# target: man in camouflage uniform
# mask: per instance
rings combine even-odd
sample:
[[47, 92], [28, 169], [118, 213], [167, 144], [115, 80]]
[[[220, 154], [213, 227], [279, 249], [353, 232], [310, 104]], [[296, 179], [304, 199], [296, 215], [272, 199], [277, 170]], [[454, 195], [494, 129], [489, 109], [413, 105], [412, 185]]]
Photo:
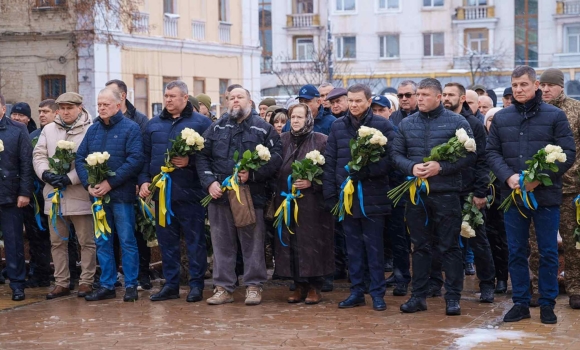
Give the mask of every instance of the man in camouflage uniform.
[[[561, 206], [560, 225], [559, 229], [563, 242], [565, 270], [565, 283], [566, 291], [569, 296], [569, 303], [572, 309], [580, 309], [580, 250], [576, 249], [576, 242], [573, 235], [575, 229], [578, 225], [576, 221], [576, 208], [573, 202], [575, 197], [580, 193], [580, 179], [578, 173], [580, 169], [580, 152], [576, 152], [575, 164], [563, 175], [563, 202]], [[549, 68], [540, 76], [540, 87], [543, 93], [542, 97], [543, 101], [563, 110], [568, 118], [575, 139], [576, 149], [580, 149], [580, 102], [566, 96], [563, 90], [564, 86], [564, 75], [559, 69]], [[535, 237], [535, 230], [531, 229], [530, 236], [531, 253], [529, 265], [533, 276], [532, 283], [535, 291], [539, 290], [537, 274], [539, 267], [539, 256], [537, 244]], [[536, 301], [539, 296], [534, 294], [531, 301]]]

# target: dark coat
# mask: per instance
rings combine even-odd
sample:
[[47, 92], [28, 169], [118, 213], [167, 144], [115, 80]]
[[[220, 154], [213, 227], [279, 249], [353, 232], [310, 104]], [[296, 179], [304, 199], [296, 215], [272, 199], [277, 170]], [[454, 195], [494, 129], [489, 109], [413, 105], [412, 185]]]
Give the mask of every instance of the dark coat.
[[[331, 128], [332, 124], [338, 119], [333, 116], [330, 112], [321, 105], [320, 105], [317, 117], [314, 120], [314, 127], [313, 131], [327, 135], [329, 135]], [[290, 121], [289, 119], [285, 126], [283, 127], [282, 132], [290, 132]]]
[[[431, 112], [418, 112], [404, 119], [399, 125], [399, 132], [392, 145], [392, 158], [396, 166], [407, 176], [413, 176], [413, 165], [423, 163], [423, 158], [429, 156], [432, 148], [449, 141], [455, 134], [456, 130], [463, 128], [469, 136], [473, 137], [472, 130], [465, 118], [451, 111], [445, 110], [441, 104]], [[468, 151], [466, 156], [453, 163], [445, 161], [438, 161], [442, 169], [439, 174], [428, 179], [430, 192], [461, 192], [462, 182], [461, 169], [475, 166], [477, 155]]]
[[130, 101], [126, 100], [126, 104], [127, 110], [125, 115], [130, 119], [138, 124], [141, 130], [141, 132], [145, 132], [145, 130], [146, 126], [149, 121], [149, 118], [144, 114], [140, 112], [132, 105]]
[[[351, 159], [350, 140], [357, 138], [358, 127], [352, 121], [353, 117], [349, 112], [346, 116], [339, 119], [333, 124], [328, 140], [325, 154], [326, 162], [324, 166], [323, 185], [324, 198], [329, 202], [337, 202], [341, 185], [348, 176], [345, 167]], [[391, 167], [389, 153], [385, 152], [378, 163], [369, 163], [366, 170], [369, 176], [362, 181], [364, 200], [364, 208], [367, 216], [376, 215], [385, 215], [390, 213], [391, 203], [387, 196], [389, 185], [388, 173]], [[360, 126], [372, 127], [380, 131], [389, 139], [385, 148], [388, 149], [396, 134], [391, 124], [387, 119], [373, 114], [369, 107], [364, 117], [360, 121]], [[364, 217], [360, 208], [360, 203], [356, 189], [352, 207], [353, 218], [360, 218]], [[355, 190], [358, 183], [355, 183]]]
[[[324, 198], [322, 192], [322, 186], [313, 183], [312, 187], [301, 191], [302, 198], [297, 199], [299, 210], [298, 225], [295, 225], [293, 218], [291, 228], [295, 235], [292, 239], [292, 245], [289, 233], [284, 224], [282, 234], [282, 240], [288, 247], [281, 246], [276, 230], [274, 241], [275, 245], [276, 274], [283, 277], [314, 277], [328, 275], [334, 273], [334, 220], [332, 216], [324, 207]], [[310, 151], [317, 150], [324, 154], [326, 146], [327, 136], [322, 134], [314, 132], [308, 135], [297, 144], [291, 133], [286, 133], [281, 136], [283, 148], [283, 161], [277, 179], [278, 192], [275, 201], [276, 209], [285, 198], [280, 195], [281, 191], [288, 193], [287, 178], [292, 172], [291, 164], [296, 160], [303, 160]], [[298, 275], [294, 276], [291, 256], [292, 252], [298, 268]]]
[[396, 110], [398, 111], [393, 112], [389, 118], [389, 119], [394, 125], [398, 127], [401, 121], [405, 118], [409, 116], [418, 112], [418, 108], [417, 108], [409, 113], [408, 113], [401, 109]]
[[136, 194], [137, 176], [142, 169], [144, 160], [143, 153], [142, 137], [138, 124], [124, 117], [120, 110], [115, 115], [110, 118], [109, 125], [106, 125], [100, 117], [96, 118], [97, 122], [90, 126], [76, 153], [75, 167], [78, 175], [85, 189], [89, 187], [87, 170], [85, 169], [86, 157], [93, 152], [102, 152], [106, 151], [111, 155], [107, 163], [110, 169], [117, 174], [107, 179], [112, 189], [109, 193], [111, 202], [134, 203]]
[[4, 149], [0, 154], [0, 205], [13, 205], [17, 203], [17, 197], [20, 196], [31, 198], [33, 190], [33, 177], [32, 146], [27, 128], [24, 124], [14, 121], [4, 116], [0, 120], [0, 139], [3, 143]]
[[480, 198], [485, 198], [488, 191], [489, 179], [489, 168], [486, 161], [485, 149], [487, 138], [487, 134], [483, 125], [473, 114], [468, 104], [464, 101], [462, 110], [460, 113], [468, 122], [473, 132], [474, 138], [476, 142], [476, 151], [477, 157], [476, 164], [473, 166], [465, 168], [461, 171], [462, 179], [462, 189], [461, 194], [462, 196], [469, 195], [470, 192], [473, 192], [475, 197]]
[[[224, 115], [210, 126], [203, 135], [205, 139], [204, 149], [196, 156], [196, 166], [202, 187], [206, 190], [213, 182], [217, 181], [221, 184], [228, 176], [232, 175], [233, 169], [236, 164], [233, 159], [234, 153], [238, 150], [240, 158], [246, 150], [254, 151], [258, 143], [270, 149], [271, 157], [270, 161], [256, 171], [250, 171], [248, 183], [255, 208], [264, 208], [268, 197], [267, 183], [274, 177], [282, 162], [281, 154], [282, 148], [280, 137], [272, 125], [263, 120], [256, 111], [252, 111], [251, 115], [240, 123]], [[229, 205], [228, 196], [224, 194], [221, 198], [213, 201], [214, 204]]]
[[[177, 119], [173, 119], [173, 117], [165, 108], [159, 116], [155, 117], [147, 124], [145, 132], [143, 134], [143, 146], [145, 162], [139, 178], [139, 185], [148, 182], [150, 183], [153, 177], [161, 171], [161, 166], [165, 165], [165, 153], [171, 148], [172, 144], [171, 140], [175, 140], [178, 135], [186, 128], [190, 128], [202, 135], [212, 123], [210, 119], [198, 113], [194, 112], [191, 103], [188, 102], [185, 108]], [[190, 156], [189, 165], [184, 168], [176, 168], [170, 175], [172, 180], [171, 195], [172, 201], [191, 202], [198, 202], [207, 194], [206, 190], [202, 188], [195, 166], [195, 155]]]
[[531, 159], [539, 150], [550, 144], [560, 146], [568, 158], [564, 164], [557, 162], [558, 172], [545, 171], [553, 181], [553, 186], [538, 185], [533, 192], [539, 206], [553, 206], [562, 204], [562, 176], [574, 163], [576, 151], [573, 135], [565, 113], [560, 109], [546, 103], [542, 102], [540, 89], [534, 98], [523, 105], [513, 99], [511, 106], [497, 112], [491, 125], [487, 146], [487, 161], [491, 169], [502, 184], [501, 189], [503, 199], [509, 195], [511, 191], [506, 182], [512, 175], [517, 174], [528, 168], [526, 161]]

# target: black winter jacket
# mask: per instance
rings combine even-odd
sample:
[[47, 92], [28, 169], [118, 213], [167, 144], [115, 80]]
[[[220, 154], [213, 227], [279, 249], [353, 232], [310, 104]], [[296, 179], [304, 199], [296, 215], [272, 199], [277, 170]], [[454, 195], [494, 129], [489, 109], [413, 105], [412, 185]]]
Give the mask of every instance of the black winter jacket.
[[471, 192], [473, 192], [475, 197], [482, 198], [486, 197], [488, 191], [489, 177], [489, 168], [486, 161], [485, 148], [486, 148], [487, 134], [483, 125], [473, 114], [467, 102], [464, 102], [462, 110], [460, 113], [468, 122], [473, 132], [474, 138], [476, 142], [476, 149], [477, 159], [475, 165], [465, 168], [461, 171], [462, 179], [462, 188], [461, 195], [463, 196], [467, 195]]
[[[449, 141], [455, 134], [456, 130], [463, 128], [469, 136], [473, 137], [472, 130], [465, 118], [451, 111], [447, 110], [441, 104], [435, 109], [427, 113], [419, 112], [405, 118], [399, 125], [399, 132], [392, 145], [392, 158], [396, 166], [407, 176], [413, 176], [413, 165], [423, 163], [423, 158], [429, 156], [432, 148]], [[468, 152], [466, 156], [453, 163], [445, 161], [439, 161], [441, 168], [440, 173], [428, 179], [430, 192], [460, 192], [462, 188], [462, 181], [461, 170], [476, 165], [476, 153]]]
[[[274, 178], [282, 163], [282, 145], [278, 134], [272, 125], [264, 121], [256, 111], [252, 111], [251, 115], [239, 124], [226, 115], [211, 124], [204, 134], [205, 141], [204, 148], [196, 157], [196, 167], [203, 189], [207, 190], [212, 183], [217, 181], [221, 184], [226, 178], [232, 174], [235, 163], [233, 159], [234, 153], [238, 150], [240, 158], [246, 150], [254, 151], [258, 144], [264, 145], [270, 150], [271, 156], [270, 161], [256, 171], [251, 171], [248, 183], [255, 208], [263, 208], [270, 197], [266, 188], [268, 183]], [[228, 197], [225, 193], [221, 198], [212, 202], [222, 205], [229, 205]]]
[[3, 143], [4, 150], [0, 154], [0, 205], [12, 205], [17, 203], [17, 196], [32, 197], [33, 187], [32, 145], [29, 136], [28, 130], [24, 124], [14, 121], [5, 116], [0, 119], [0, 139]]
[[573, 135], [565, 113], [558, 108], [543, 102], [541, 98], [541, 91], [538, 90], [534, 99], [522, 104], [512, 99], [512, 106], [497, 112], [491, 125], [487, 146], [487, 161], [491, 169], [501, 183], [502, 197], [506, 198], [511, 191], [506, 182], [512, 175], [517, 174], [528, 168], [526, 161], [531, 159], [539, 150], [550, 144], [560, 146], [568, 158], [564, 164], [557, 162], [558, 172], [545, 171], [553, 181], [553, 186], [538, 185], [533, 192], [539, 206], [553, 206], [562, 204], [562, 176], [574, 163], [576, 150]]
[[[358, 128], [352, 122], [353, 116], [348, 112], [346, 116], [339, 118], [332, 126], [325, 152], [325, 161], [323, 179], [323, 192], [326, 202], [337, 203], [341, 185], [348, 176], [345, 166], [351, 159], [350, 140], [357, 138]], [[367, 215], [385, 215], [390, 213], [391, 203], [387, 196], [389, 188], [389, 181], [388, 174], [391, 166], [388, 152], [384, 153], [379, 162], [367, 164], [369, 178], [362, 180], [364, 199], [364, 208]], [[391, 124], [387, 119], [373, 114], [369, 107], [364, 117], [360, 121], [360, 126], [372, 127], [381, 131], [388, 141], [385, 149], [389, 148], [395, 137], [395, 132]], [[352, 208], [353, 218], [363, 218], [361, 210], [355, 183], [355, 193]]]
[[391, 115], [389, 119], [395, 126], [399, 126], [400, 122], [405, 118], [418, 112], [418, 108], [417, 108], [409, 113], [408, 113], [401, 109], [399, 109], [391, 114]]
[[130, 101], [126, 100], [126, 108], [127, 106], [126, 116], [138, 124], [141, 130], [141, 132], [144, 132], [149, 119], [146, 115], [138, 111], [134, 105], [132, 105]]

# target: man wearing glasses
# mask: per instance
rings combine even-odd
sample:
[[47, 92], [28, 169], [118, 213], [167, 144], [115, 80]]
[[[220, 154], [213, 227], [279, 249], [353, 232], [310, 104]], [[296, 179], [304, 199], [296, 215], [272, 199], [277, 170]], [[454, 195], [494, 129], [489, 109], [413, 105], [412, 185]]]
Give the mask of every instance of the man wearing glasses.
[[398, 91], [397, 96], [399, 100], [399, 109], [392, 114], [390, 118], [391, 122], [397, 127], [401, 121], [408, 116], [417, 112], [418, 112], [416, 93], [417, 89], [417, 85], [414, 81], [410, 80], [405, 80], [400, 83], [398, 87]]

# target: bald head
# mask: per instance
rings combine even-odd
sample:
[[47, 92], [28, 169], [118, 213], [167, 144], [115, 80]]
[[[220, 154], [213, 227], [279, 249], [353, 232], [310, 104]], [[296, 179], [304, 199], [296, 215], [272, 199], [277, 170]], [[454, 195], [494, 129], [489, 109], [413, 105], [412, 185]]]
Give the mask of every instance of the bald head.
[[490, 109], [493, 108], [493, 103], [492, 99], [488, 96], [483, 95], [478, 97], [478, 107], [481, 113], [485, 116]]
[[116, 114], [120, 110], [121, 106], [121, 96], [119, 92], [115, 90], [109, 89], [104, 89], [99, 92], [97, 103], [99, 116], [104, 120], [107, 125], [109, 123], [109, 119]]
[[466, 93], [466, 101], [469, 105], [472, 112], [472, 113], [476, 114], [476, 113], [478, 109], [478, 99], [479, 95], [473, 90], [467, 90]]

